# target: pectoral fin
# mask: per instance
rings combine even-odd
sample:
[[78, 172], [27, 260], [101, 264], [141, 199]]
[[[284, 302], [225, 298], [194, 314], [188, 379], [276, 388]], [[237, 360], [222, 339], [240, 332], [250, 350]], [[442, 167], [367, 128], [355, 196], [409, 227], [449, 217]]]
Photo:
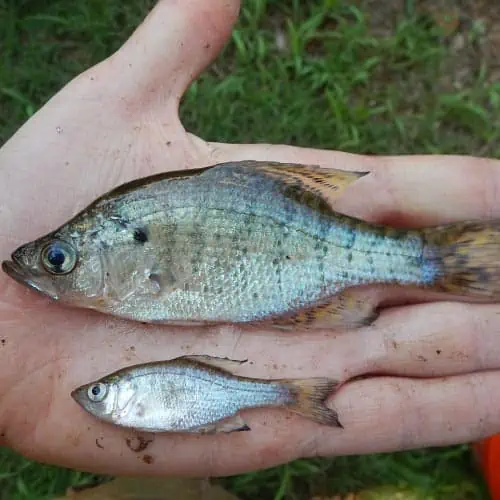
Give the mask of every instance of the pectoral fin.
[[217, 357], [206, 355], [189, 355], [187, 356], [183, 356], [182, 358], [193, 362], [205, 364], [214, 367], [227, 371], [231, 371], [238, 368], [249, 360], [235, 360], [225, 357], [226, 358]]

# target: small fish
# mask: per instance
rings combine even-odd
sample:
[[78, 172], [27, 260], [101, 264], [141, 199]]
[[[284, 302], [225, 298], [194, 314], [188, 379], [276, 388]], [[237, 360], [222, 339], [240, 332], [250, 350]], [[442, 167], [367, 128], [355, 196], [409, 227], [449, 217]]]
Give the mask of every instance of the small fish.
[[[336, 212], [332, 203], [351, 184], [368, 174], [302, 165], [266, 162], [245, 161], [220, 164], [204, 168], [160, 174], [128, 183], [102, 196], [58, 229], [15, 250], [10, 261], [3, 262], [3, 270], [14, 279], [63, 303], [141, 322], [184, 325], [195, 324], [265, 324], [282, 328], [358, 327], [370, 324], [378, 317], [380, 307], [411, 292], [421, 301], [423, 291], [434, 299], [494, 302], [500, 299], [500, 221], [469, 221], [435, 227], [406, 230], [368, 223]], [[387, 299], [367, 297], [366, 290], [376, 285], [390, 291]]]
[[74, 390], [71, 395], [85, 410], [99, 419], [120, 426], [148, 432], [226, 433], [251, 430], [238, 414], [240, 410], [261, 407], [283, 407], [323, 425], [341, 427], [337, 413], [325, 405], [324, 401], [339, 386], [336, 381], [325, 378], [264, 380], [235, 376], [228, 370], [244, 362], [202, 355], [180, 357], [169, 361], [146, 363], [125, 368]]

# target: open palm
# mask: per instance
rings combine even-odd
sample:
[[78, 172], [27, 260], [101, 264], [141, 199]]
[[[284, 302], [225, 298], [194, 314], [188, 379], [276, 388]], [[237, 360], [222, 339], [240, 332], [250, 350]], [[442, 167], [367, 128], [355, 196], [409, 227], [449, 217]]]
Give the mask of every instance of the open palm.
[[[0, 280], [0, 429], [3, 443], [33, 459], [103, 473], [224, 475], [275, 465], [298, 457], [384, 451], [473, 440], [500, 430], [500, 400], [491, 397], [500, 383], [500, 312], [500, 306], [442, 303], [408, 306], [385, 311], [373, 326], [350, 332], [317, 332], [304, 335], [271, 332], [241, 333], [237, 328], [193, 329], [147, 326], [120, 320], [92, 312], [66, 308], [48, 301], [2, 274]], [[224, 161], [250, 159], [314, 163], [329, 167], [371, 171], [368, 175], [350, 188], [336, 206], [340, 211], [369, 220], [417, 226], [470, 218], [500, 216], [500, 203], [494, 199], [500, 180], [500, 164], [494, 161], [453, 157], [370, 158], [340, 153], [283, 146], [213, 144], [191, 135], [184, 130], [178, 118], [178, 102], [189, 84], [215, 56], [227, 38], [238, 11], [237, 0], [183, 1], [162, 0], [132, 38], [112, 57], [77, 77], [40, 111], [0, 150], [0, 259], [7, 259], [14, 248], [55, 228], [106, 190], [129, 180], [155, 172], [208, 165]], [[279, 410], [251, 410], [244, 416], [253, 431], [214, 436], [144, 435], [102, 424], [83, 411], [70, 397], [72, 389], [126, 365], [175, 357], [184, 354], [206, 354], [251, 360], [237, 372], [248, 376], [279, 377], [329, 376], [344, 381], [362, 374], [375, 375], [347, 383], [331, 400], [345, 428], [326, 428]]]

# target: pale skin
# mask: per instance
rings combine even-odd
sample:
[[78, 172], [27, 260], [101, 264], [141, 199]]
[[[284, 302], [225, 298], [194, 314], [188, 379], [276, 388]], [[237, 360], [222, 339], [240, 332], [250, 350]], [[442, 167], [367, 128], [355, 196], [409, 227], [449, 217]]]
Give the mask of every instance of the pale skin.
[[[0, 277], [0, 442], [35, 460], [101, 473], [126, 474], [228, 475], [280, 464], [299, 457], [366, 453], [469, 442], [500, 431], [500, 399], [495, 397], [500, 383], [500, 305], [472, 305], [443, 302], [399, 307], [383, 313], [373, 326], [354, 331], [301, 333], [260, 331], [248, 335], [235, 328], [198, 329], [144, 326], [95, 313], [63, 307], [19, 285], [2, 273]], [[178, 102], [189, 83], [214, 59], [228, 37], [239, 11], [236, 0], [163, 0], [119, 52], [76, 78], [20, 129], [0, 151], [0, 258], [5, 260], [16, 247], [55, 228], [103, 192], [123, 182], [160, 171], [197, 167], [225, 161], [249, 159], [320, 164], [325, 167], [372, 171], [348, 189], [335, 206], [343, 212], [372, 221], [417, 226], [475, 218], [500, 217], [500, 204], [496, 199], [500, 182], [500, 161], [465, 157], [370, 157], [276, 145], [240, 145], [208, 143], [186, 132], [178, 119]], [[345, 380], [361, 375], [374, 375], [346, 383], [328, 403], [337, 410], [344, 429], [323, 427], [283, 411], [253, 410], [243, 414], [252, 431], [213, 436], [158, 435], [140, 452], [133, 432], [101, 423], [81, 409], [69, 396], [73, 389], [129, 364], [172, 358], [184, 354], [202, 354], [250, 360], [234, 373], [264, 378], [324, 376]]]

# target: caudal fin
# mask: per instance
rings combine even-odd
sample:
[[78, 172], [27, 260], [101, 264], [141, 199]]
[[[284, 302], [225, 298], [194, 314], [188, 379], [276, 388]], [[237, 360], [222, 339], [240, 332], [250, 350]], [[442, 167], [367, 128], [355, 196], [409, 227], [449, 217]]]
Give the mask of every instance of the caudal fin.
[[435, 262], [439, 271], [436, 284], [442, 291], [457, 295], [475, 297], [495, 301], [500, 299], [500, 221], [492, 221], [490, 222], [467, 222], [434, 228], [426, 230], [428, 249], [428, 257]]
[[337, 381], [325, 378], [312, 378], [308, 379], [288, 380], [286, 383], [292, 395], [292, 401], [289, 405], [290, 409], [295, 412], [320, 424], [344, 428], [339, 420], [337, 412], [327, 407], [325, 404], [326, 399], [334, 392], [338, 385]]

